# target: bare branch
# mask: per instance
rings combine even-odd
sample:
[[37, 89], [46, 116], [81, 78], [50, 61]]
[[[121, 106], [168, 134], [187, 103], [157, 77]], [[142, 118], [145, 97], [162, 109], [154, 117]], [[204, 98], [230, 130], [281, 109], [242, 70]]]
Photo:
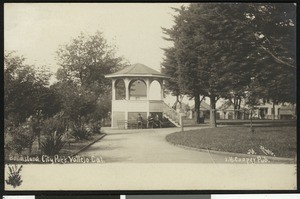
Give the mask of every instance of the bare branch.
[[284, 61], [275, 56], [273, 53], [262, 45], [260, 45], [260, 47], [273, 57], [276, 61], [282, 64], [286, 65], [290, 67], [295, 68], [295, 66]]

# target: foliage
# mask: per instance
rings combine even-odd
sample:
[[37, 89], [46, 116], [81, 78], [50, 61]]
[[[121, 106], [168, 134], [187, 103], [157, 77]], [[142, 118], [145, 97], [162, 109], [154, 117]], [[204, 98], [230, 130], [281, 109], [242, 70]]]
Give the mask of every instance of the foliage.
[[119, 69], [123, 65], [121, 63], [122, 59], [120, 57], [116, 57], [114, 47], [108, 45], [101, 32], [96, 32], [96, 35], [88, 35], [81, 33], [78, 37], [73, 39], [67, 44], [60, 47], [57, 52], [58, 63], [61, 67], [57, 73], [57, 79], [64, 82], [69, 81], [73, 83], [78, 86], [82, 86], [89, 89], [93, 91], [98, 95], [105, 92], [110, 91], [110, 80], [104, 77], [107, 74], [114, 72]]
[[63, 147], [65, 143], [62, 139], [62, 135], [56, 135], [56, 132], [54, 132], [52, 136], [48, 136], [42, 141], [41, 145], [41, 149], [43, 153], [43, 154], [52, 156], [58, 154], [59, 152]]
[[50, 155], [54, 155], [58, 154], [60, 150], [61, 150], [65, 143], [63, 140], [63, 136], [65, 132], [66, 128], [65, 123], [57, 116], [53, 118], [49, 118], [43, 122], [42, 132], [45, 137], [41, 144], [41, 149], [43, 153], [43, 154]]
[[62, 108], [65, 116], [69, 118], [69, 120], [79, 124], [80, 123], [82, 122], [82, 118], [86, 117], [88, 114], [92, 113], [96, 109], [97, 101], [97, 96], [92, 92], [88, 90], [86, 90], [81, 87], [77, 87], [73, 84], [58, 83], [55, 85], [53, 85], [57, 91], [60, 95], [62, 100]]
[[25, 58], [21, 56], [16, 55], [15, 52], [7, 52], [6, 50], [4, 57], [4, 115], [5, 119], [9, 119], [11, 121], [16, 125], [20, 125], [21, 123], [25, 122], [27, 118], [33, 115], [38, 111], [42, 110], [44, 115], [49, 116], [53, 115], [59, 106], [54, 95], [49, 87], [49, 79], [51, 74], [46, 67], [38, 67], [25, 64]]
[[[191, 95], [195, 98], [195, 107], [199, 107], [200, 104], [199, 95], [210, 97], [211, 107], [212, 110], [216, 108], [215, 104], [220, 97], [225, 97], [229, 90], [236, 87], [231, 87], [233, 82], [238, 82], [234, 85], [240, 85], [243, 79], [248, 79], [240, 75], [240, 69], [247, 69], [249, 61], [244, 58], [245, 53], [249, 50], [249, 45], [244, 40], [247, 36], [248, 31], [242, 25], [240, 21], [234, 19], [243, 17], [241, 13], [233, 11], [238, 9], [230, 4], [192, 4], [187, 8], [183, 7], [177, 10], [179, 15], [175, 16], [175, 25], [170, 29], [164, 29], [164, 32], [170, 37], [169, 39], [174, 42], [174, 46], [176, 50], [175, 55], [175, 59], [177, 62], [178, 79], [180, 88], [183, 93]], [[215, 117], [211, 121], [211, 125], [215, 127]], [[211, 117], [215, 116], [216, 112], [211, 112]], [[248, 75], [247, 70], [244, 71]]]
[[[165, 50], [164, 71], [169, 72], [172, 77], [171, 81], [177, 82], [179, 90], [175, 88], [169, 87], [174, 94], [181, 93], [189, 95], [195, 98], [195, 108], [199, 107], [199, 95], [205, 96], [210, 98], [211, 111], [211, 126], [216, 126], [215, 114], [216, 102], [221, 97], [226, 98], [232, 101], [235, 109], [239, 109], [242, 99], [246, 97], [249, 91], [257, 93], [256, 98], [268, 98], [274, 101], [294, 101], [295, 82], [290, 79], [295, 80], [294, 60], [295, 54], [295, 4], [282, 4], [228, 3], [224, 4], [214, 3], [205, 4], [197, 3], [193, 3], [186, 7], [183, 6], [179, 9], [175, 9], [179, 15], [174, 16], [175, 25], [169, 29], [163, 29], [164, 33], [169, 37], [165, 38], [175, 45]], [[277, 92], [273, 92], [271, 88], [276, 87]], [[280, 92], [287, 93], [284, 97]], [[253, 83], [253, 77], [255, 82], [255, 87]]]
[[93, 35], [87, 35], [82, 33], [77, 37], [73, 39], [67, 44], [60, 47], [57, 52], [58, 64], [61, 66], [57, 73], [58, 84], [54, 85], [55, 89], [60, 95], [63, 103], [62, 108], [71, 121], [80, 129], [83, 123], [88, 123], [89, 119], [96, 117], [99, 120], [108, 116], [111, 105], [111, 83], [109, 79], [105, 78], [106, 75], [115, 71], [123, 67], [122, 58], [115, 56], [115, 50], [113, 46], [108, 45], [101, 32], [97, 32]]
[[84, 125], [79, 125], [73, 124], [72, 133], [72, 134], [75, 138], [80, 140], [84, 140], [88, 139], [91, 135], [91, 130]]
[[[15, 52], [5, 52], [4, 67], [4, 102], [5, 128], [6, 132], [10, 126], [11, 135], [6, 135], [12, 139], [6, 143], [7, 147], [19, 153], [21, 153], [24, 148], [29, 148], [29, 153], [31, 153], [32, 144], [36, 136], [38, 137], [39, 145], [40, 147], [40, 131], [43, 118], [51, 117], [61, 110], [61, 103], [60, 98], [57, 93], [53, 90], [51, 86], [49, 88], [49, 79], [51, 74], [44, 66], [39, 68], [38, 67], [25, 64], [25, 58], [21, 56], [16, 55]], [[30, 121], [25, 121], [30, 117]]]
[[91, 133], [96, 134], [102, 133], [101, 132], [101, 122], [98, 120], [99, 121], [95, 120], [91, 120], [89, 124], [89, 126]]
[[55, 131], [57, 135], [60, 135], [64, 134], [66, 127], [66, 125], [58, 114], [54, 116], [54, 117], [46, 119], [43, 123], [42, 130], [43, 135], [47, 136], [48, 135], [52, 135]]
[[296, 54], [296, 4], [292, 3], [258, 3], [254, 4], [249, 4], [246, 11], [248, 20], [250, 24], [248, 26], [255, 35], [255, 44], [259, 53], [257, 56], [261, 58], [267, 57], [270, 58], [269, 62], [277, 63], [287, 68], [295, 68]]
[[25, 148], [29, 148], [29, 153], [31, 152], [31, 148], [35, 138], [34, 132], [32, 131], [32, 127], [29, 121], [17, 127], [7, 128], [6, 131], [6, 137], [8, 136], [11, 138], [10, 139], [7, 144], [8, 149], [12, 150], [18, 153], [19, 154], [23, 153], [22, 152]]
[[22, 164], [19, 168], [17, 165], [12, 166], [8, 165], [9, 170], [9, 174], [8, 179], [5, 180], [5, 182], [9, 185], [13, 186], [13, 188], [17, 188], [16, 187], [21, 185], [23, 181], [22, 181], [20, 173], [22, 170], [23, 165]]
[[249, 28], [254, 32], [255, 38], [254, 42], [257, 50], [256, 55], [259, 59], [253, 59], [253, 64], [257, 65], [249, 90], [256, 93], [257, 98], [261, 99], [265, 102], [270, 102], [274, 105], [285, 102], [294, 103], [296, 102], [296, 71], [295, 63], [296, 55], [295, 57], [296, 49], [296, 29], [295, 25], [296, 19], [296, 8], [295, 4], [291, 3], [280, 4], [276, 3], [261, 3], [259, 4], [250, 4], [247, 11], [248, 15], [248, 20], [250, 24]]
[[175, 48], [170, 48], [168, 49], [164, 49], [165, 52], [164, 53], [166, 57], [163, 62], [162, 64], [163, 68], [162, 67], [162, 72], [170, 77], [166, 82], [165, 85], [168, 91], [171, 91], [171, 94], [175, 96], [176, 96], [176, 101], [174, 107], [175, 110], [176, 108], [177, 103], [179, 103], [180, 105], [181, 101], [179, 99], [182, 94], [183, 94], [180, 89], [179, 84], [178, 78], [179, 78], [177, 69], [178, 65], [176, 61]]

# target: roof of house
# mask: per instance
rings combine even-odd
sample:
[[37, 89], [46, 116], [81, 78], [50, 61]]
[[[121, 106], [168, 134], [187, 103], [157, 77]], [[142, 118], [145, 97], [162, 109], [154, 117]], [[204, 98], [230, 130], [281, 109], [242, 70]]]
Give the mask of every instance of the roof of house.
[[[229, 100], [226, 101], [217, 108], [217, 110], [226, 111], [233, 111], [235, 110], [233, 102], [232, 102]], [[246, 108], [244, 107], [240, 107], [240, 110], [246, 110]]]
[[136, 63], [136, 64], [131, 65], [124, 68], [116, 72], [105, 76], [105, 77], [109, 78], [118, 77], [132, 77], [130, 76], [137, 77], [135, 76], [142, 77], [154, 77], [167, 78], [167, 76], [145, 65], [140, 63]]
[[231, 101], [227, 101], [225, 102], [216, 109], [221, 110], [232, 110], [230, 109], [234, 110], [234, 107], [232, 102]]
[[[202, 101], [200, 105], [200, 110], [210, 110], [210, 105], [203, 101]], [[190, 108], [193, 109], [195, 108], [195, 105], [194, 105]]]

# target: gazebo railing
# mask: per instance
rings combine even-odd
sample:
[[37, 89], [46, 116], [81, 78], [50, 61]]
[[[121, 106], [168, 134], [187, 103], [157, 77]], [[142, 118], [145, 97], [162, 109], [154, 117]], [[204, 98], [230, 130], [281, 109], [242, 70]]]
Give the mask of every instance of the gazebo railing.
[[180, 124], [180, 114], [178, 113], [172, 108], [164, 102], [163, 107], [163, 113], [172, 120], [179, 124]]

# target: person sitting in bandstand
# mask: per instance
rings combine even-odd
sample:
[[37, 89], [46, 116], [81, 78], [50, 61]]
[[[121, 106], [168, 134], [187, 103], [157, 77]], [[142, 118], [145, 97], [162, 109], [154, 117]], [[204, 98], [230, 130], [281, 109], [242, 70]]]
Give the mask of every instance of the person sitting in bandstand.
[[156, 114], [154, 118], [153, 123], [155, 128], [159, 128], [160, 126], [160, 122], [158, 114]]
[[137, 126], [138, 130], [140, 128], [142, 128], [143, 120], [143, 119], [140, 113], [138, 115], [137, 122]]
[[153, 117], [151, 112], [148, 117], [148, 128], [153, 128]]

